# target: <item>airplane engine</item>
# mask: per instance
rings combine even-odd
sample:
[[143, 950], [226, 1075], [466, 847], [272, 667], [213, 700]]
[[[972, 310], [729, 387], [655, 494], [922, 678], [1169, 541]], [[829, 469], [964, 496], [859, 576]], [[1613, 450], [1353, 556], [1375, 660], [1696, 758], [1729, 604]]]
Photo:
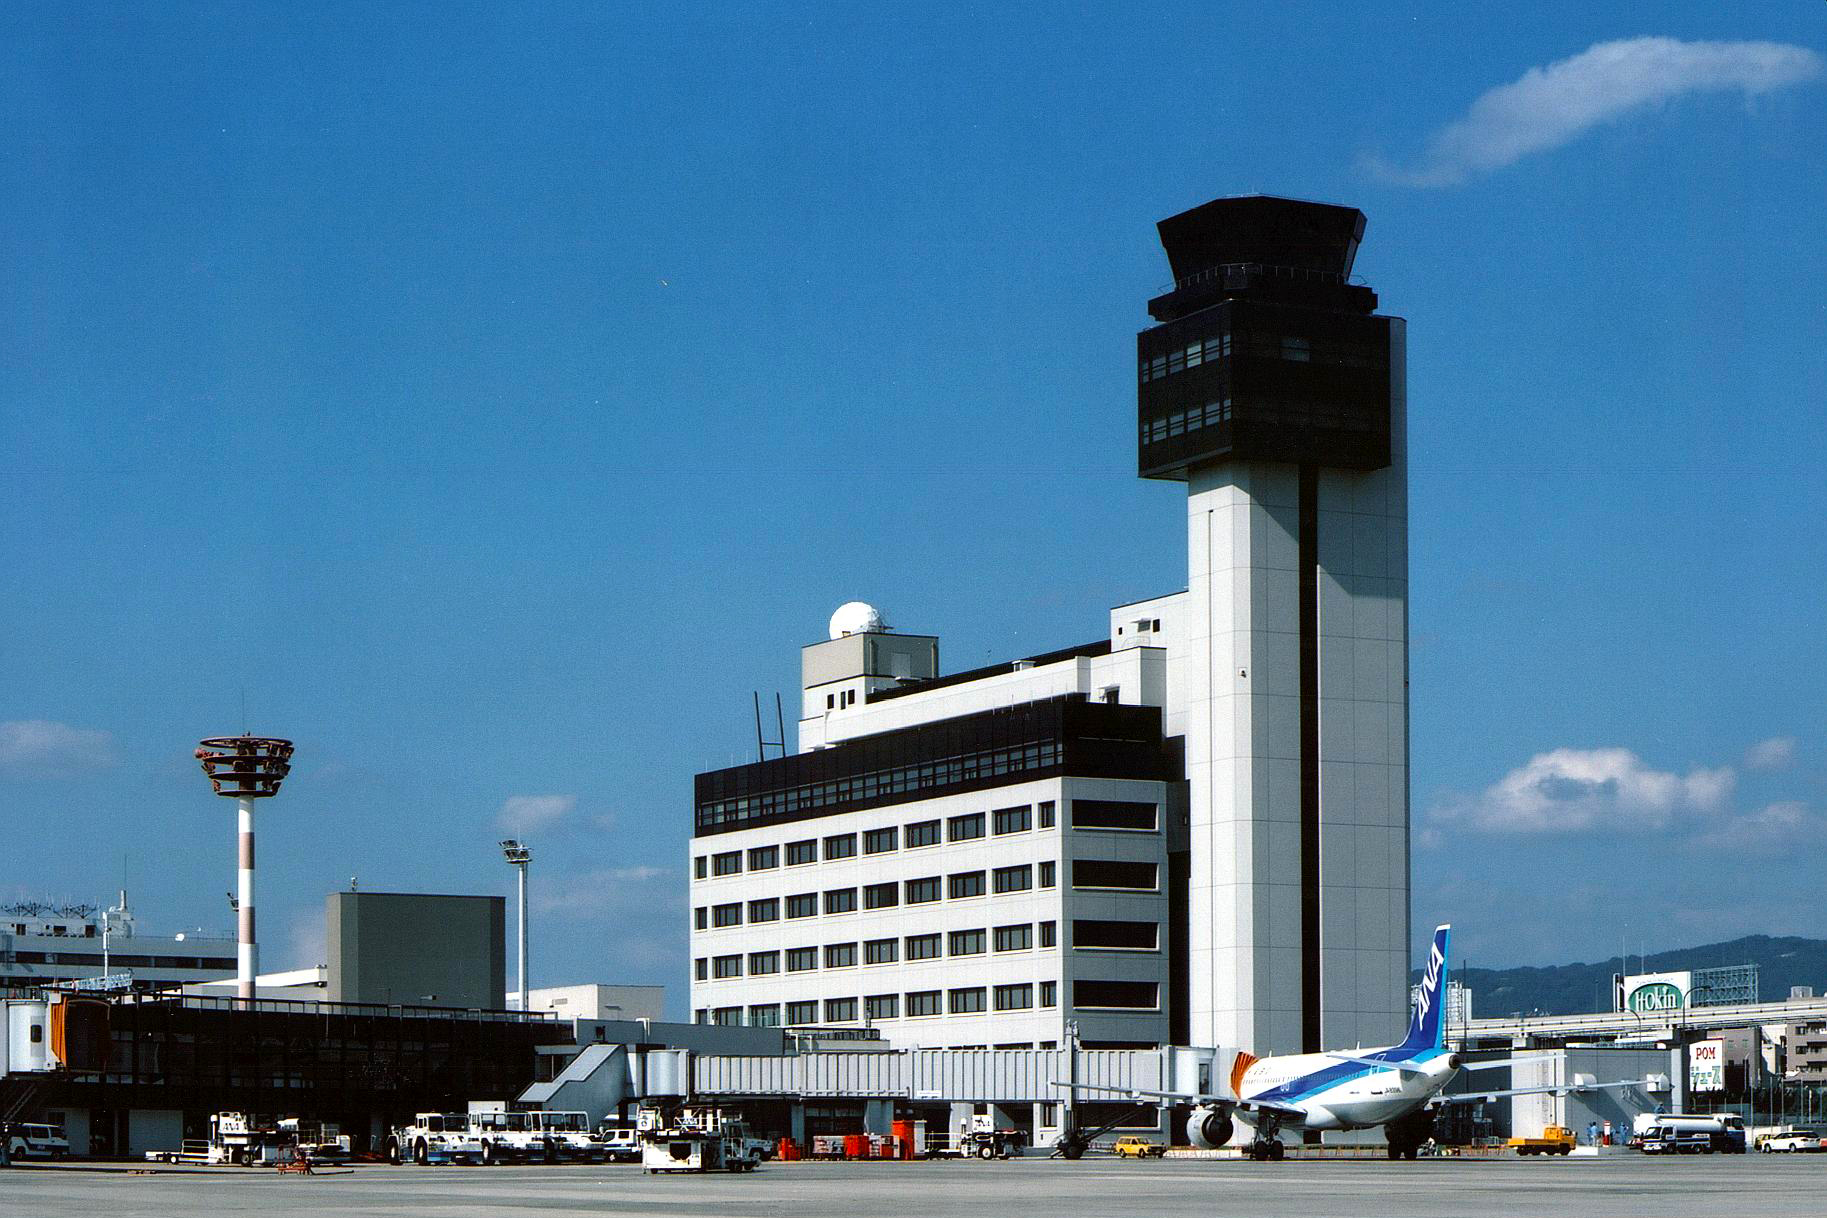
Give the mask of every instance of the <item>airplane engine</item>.
[[1235, 1124], [1228, 1113], [1220, 1109], [1198, 1108], [1189, 1115], [1186, 1129], [1188, 1140], [1194, 1146], [1205, 1149], [1214, 1149], [1224, 1146], [1232, 1137], [1235, 1131]]

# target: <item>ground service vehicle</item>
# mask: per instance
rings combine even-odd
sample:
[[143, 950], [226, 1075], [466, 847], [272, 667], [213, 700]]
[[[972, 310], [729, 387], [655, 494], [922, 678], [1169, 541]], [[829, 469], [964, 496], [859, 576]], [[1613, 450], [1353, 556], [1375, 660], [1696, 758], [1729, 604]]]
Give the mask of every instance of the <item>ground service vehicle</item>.
[[639, 1162], [642, 1156], [641, 1142], [638, 1130], [632, 1126], [606, 1123], [598, 1129], [598, 1135], [604, 1145], [605, 1160], [619, 1162]]
[[1803, 1153], [1827, 1150], [1827, 1138], [1818, 1132], [1805, 1130], [1787, 1130], [1761, 1139], [1760, 1149], [1766, 1153]]
[[1550, 1125], [1545, 1128], [1541, 1136], [1536, 1138], [1516, 1137], [1509, 1139], [1507, 1145], [1515, 1149], [1520, 1156], [1548, 1155], [1569, 1155], [1576, 1142], [1575, 1134], [1569, 1127]]
[[715, 1107], [683, 1107], [674, 1112], [656, 1108], [643, 1108], [636, 1119], [642, 1146], [642, 1164], [647, 1173], [669, 1172], [752, 1171], [762, 1161], [754, 1140], [748, 1137], [746, 1128], [738, 1119], [728, 1118]]
[[63, 1130], [58, 1126], [41, 1123], [17, 1123], [4, 1126], [2, 1130], [8, 1153], [13, 1159], [34, 1158], [54, 1159], [66, 1156], [69, 1151], [69, 1144]]
[[1141, 1159], [1165, 1157], [1166, 1147], [1144, 1137], [1135, 1135], [1125, 1135], [1118, 1138], [1111, 1151], [1118, 1157]]
[[1633, 1122], [1633, 1135], [1629, 1143], [1646, 1153], [1743, 1153], [1748, 1149], [1743, 1116], [1735, 1114], [1695, 1114], [1663, 1113], [1638, 1115]]
[[416, 1115], [412, 1125], [396, 1129], [387, 1139], [386, 1151], [389, 1162], [396, 1164], [410, 1162], [422, 1165], [461, 1162], [482, 1163], [483, 1145], [480, 1135], [471, 1128], [471, 1119], [468, 1114], [421, 1113]]
[[976, 1157], [983, 1160], [1006, 1159], [1023, 1152], [1026, 1136], [1021, 1130], [1013, 1128], [997, 1128], [991, 1114], [972, 1114], [968, 1128], [959, 1139], [958, 1152], [963, 1157]]

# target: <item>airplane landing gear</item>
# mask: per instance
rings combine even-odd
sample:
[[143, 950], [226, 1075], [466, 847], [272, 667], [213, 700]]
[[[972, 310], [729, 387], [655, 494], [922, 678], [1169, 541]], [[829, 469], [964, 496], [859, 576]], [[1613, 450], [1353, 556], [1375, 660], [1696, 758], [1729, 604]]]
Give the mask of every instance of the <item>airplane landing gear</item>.
[[1433, 1137], [1433, 1114], [1425, 1108], [1417, 1112], [1385, 1126], [1388, 1156], [1390, 1160], [1413, 1160], [1417, 1158], [1420, 1147]]
[[1251, 1142], [1246, 1152], [1251, 1159], [1257, 1161], [1281, 1161], [1285, 1156], [1285, 1145], [1277, 1138], [1260, 1136]]

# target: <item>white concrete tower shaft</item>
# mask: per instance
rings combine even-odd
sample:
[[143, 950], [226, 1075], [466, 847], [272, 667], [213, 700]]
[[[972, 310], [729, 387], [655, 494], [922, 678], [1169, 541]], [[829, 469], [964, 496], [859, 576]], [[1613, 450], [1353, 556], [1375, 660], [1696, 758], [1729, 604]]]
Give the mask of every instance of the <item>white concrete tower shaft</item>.
[[[1303, 1051], [1311, 977], [1309, 920], [1317, 916], [1319, 1041], [1328, 1046], [1371, 1044], [1399, 1034], [1407, 1006], [1408, 930], [1407, 503], [1402, 321], [1391, 319], [1392, 465], [1365, 472], [1262, 462], [1227, 462], [1193, 469], [1188, 484], [1188, 570], [1187, 759], [1192, 865], [1190, 893], [1190, 1023], [1195, 1038], [1265, 1053]], [[1303, 832], [1303, 783], [1317, 779], [1318, 841]], [[1305, 740], [1303, 701], [1317, 698], [1317, 740]], [[1303, 614], [1317, 646], [1303, 659]]]
[[517, 976], [520, 1010], [524, 1012], [530, 1008], [528, 952], [529, 948], [527, 887], [529, 860], [517, 864], [518, 882], [518, 969]]

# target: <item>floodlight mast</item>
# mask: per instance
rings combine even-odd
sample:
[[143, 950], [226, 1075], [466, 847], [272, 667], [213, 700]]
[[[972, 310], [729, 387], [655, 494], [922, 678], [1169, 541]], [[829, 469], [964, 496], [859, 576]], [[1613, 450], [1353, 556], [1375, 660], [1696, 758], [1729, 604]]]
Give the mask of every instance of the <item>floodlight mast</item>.
[[294, 746], [290, 740], [245, 736], [204, 738], [195, 754], [217, 795], [238, 800], [237, 948], [237, 998], [253, 1000], [258, 967], [255, 909], [254, 799], [274, 797], [288, 773]]
[[506, 861], [516, 868], [518, 880], [518, 984], [520, 1011], [528, 1011], [529, 997], [528, 966], [527, 875], [531, 857], [531, 849], [517, 839], [506, 839], [500, 842]]

